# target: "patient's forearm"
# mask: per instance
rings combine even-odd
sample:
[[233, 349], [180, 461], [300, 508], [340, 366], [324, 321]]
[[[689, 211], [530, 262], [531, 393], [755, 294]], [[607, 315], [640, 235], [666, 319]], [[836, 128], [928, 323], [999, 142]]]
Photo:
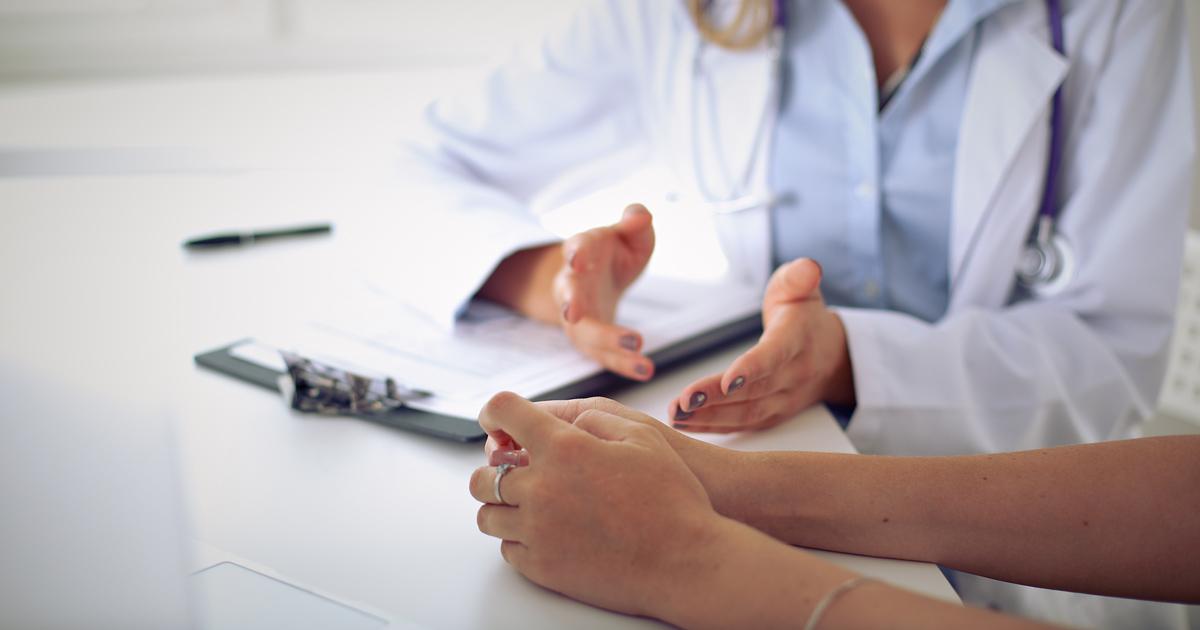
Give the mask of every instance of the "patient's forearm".
[[519, 251], [504, 259], [477, 293], [482, 297], [507, 306], [529, 317], [548, 323], [558, 323], [561, 319], [561, 306], [555, 303], [553, 292], [554, 277], [563, 265], [561, 245], [554, 244]]
[[670, 580], [664, 588], [655, 615], [684, 628], [796, 628], [804, 626], [824, 599], [829, 601], [816, 627], [823, 628], [976, 628], [992, 630], [1045, 627], [1037, 623], [935, 600], [877, 581], [864, 582], [844, 592], [834, 593], [855, 574], [803, 551], [787, 547], [741, 524], [728, 521], [712, 541], [695, 549], [700, 558], [690, 564], [692, 571], [682, 579]]
[[930, 561], [1003, 580], [1111, 595], [1200, 602], [1200, 570], [1193, 559], [1200, 557], [1200, 436], [1134, 440], [1005, 454], [956, 457], [882, 457], [803, 453], [764, 453], [743, 455], [725, 488], [712, 493], [717, 509], [792, 544], [875, 555]]

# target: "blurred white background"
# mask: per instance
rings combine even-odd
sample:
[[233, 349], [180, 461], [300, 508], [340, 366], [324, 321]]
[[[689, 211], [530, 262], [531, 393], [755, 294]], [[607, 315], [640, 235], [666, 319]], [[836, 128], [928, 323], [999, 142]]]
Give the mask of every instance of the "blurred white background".
[[548, 21], [577, 5], [579, 0], [509, 0], [502, 2], [471, 0], [0, 0], [0, 79], [39, 79], [89, 76], [259, 70], [404, 67], [417, 65], [472, 64], [489, 59], [514, 41], [537, 33]]

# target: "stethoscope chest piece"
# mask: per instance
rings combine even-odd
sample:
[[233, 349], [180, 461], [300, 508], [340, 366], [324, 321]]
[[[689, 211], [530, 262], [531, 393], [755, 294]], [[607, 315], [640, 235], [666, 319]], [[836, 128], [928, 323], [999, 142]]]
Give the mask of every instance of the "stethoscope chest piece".
[[1039, 224], [1036, 237], [1032, 242], [1027, 243], [1021, 253], [1017, 266], [1017, 280], [1021, 288], [1034, 296], [1047, 297], [1059, 294], [1063, 291], [1074, 275], [1076, 262], [1071, 248], [1064, 238], [1057, 234], [1052, 225], [1053, 221], [1043, 215]]

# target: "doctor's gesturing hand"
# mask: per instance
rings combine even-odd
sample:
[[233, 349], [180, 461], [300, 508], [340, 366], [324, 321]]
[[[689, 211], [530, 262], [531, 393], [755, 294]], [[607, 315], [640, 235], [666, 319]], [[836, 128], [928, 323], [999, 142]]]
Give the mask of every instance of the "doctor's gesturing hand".
[[669, 413], [675, 427], [686, 430], [723, 433], [743, 430], [769, 428], [791, 417], [799, 411], [821, 401], [849, 404], [856, 398], [845, 330], [839, 316], [826, 306], [819, 290], [822, 273], [820, 265], [811, 259], [798, 259], [782, 266], [774, 272], [767, 286], [763, 306], [763, 332], [758, 343], [739, 357], [722, 373], [703, 378], [688, 386], [671, 406]]
[[571, 342], [580, 350], [610, 370], [628, 378], [644, 381], [653, 376], [653, 362], [641, 353], [643, 340], [639, 332], [614, 323], [617, 306], [624, 292], [643, 271], [654, 249], [655, 238], [650, 211], [640, 204], [627, 206], [617, 224], [592, 229], [572, 236], [561, 244], [522, 251], [509, 257], [495, 271], [480, 291], [481, 296], [503, 303], [528, 316], [550, 323], [560, 323]]

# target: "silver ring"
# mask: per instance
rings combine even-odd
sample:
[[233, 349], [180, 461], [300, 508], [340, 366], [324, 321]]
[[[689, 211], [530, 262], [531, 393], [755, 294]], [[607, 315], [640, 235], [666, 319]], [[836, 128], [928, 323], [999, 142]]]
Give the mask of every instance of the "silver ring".
[[497, 467], [497, 469], [493, 485], [495, 498], [497, 503], [503, 505], [508, 505], [504, 500], [501, 493], [501, 483], [503, 476], [516, 466], [510, 463], [503, 463]]

